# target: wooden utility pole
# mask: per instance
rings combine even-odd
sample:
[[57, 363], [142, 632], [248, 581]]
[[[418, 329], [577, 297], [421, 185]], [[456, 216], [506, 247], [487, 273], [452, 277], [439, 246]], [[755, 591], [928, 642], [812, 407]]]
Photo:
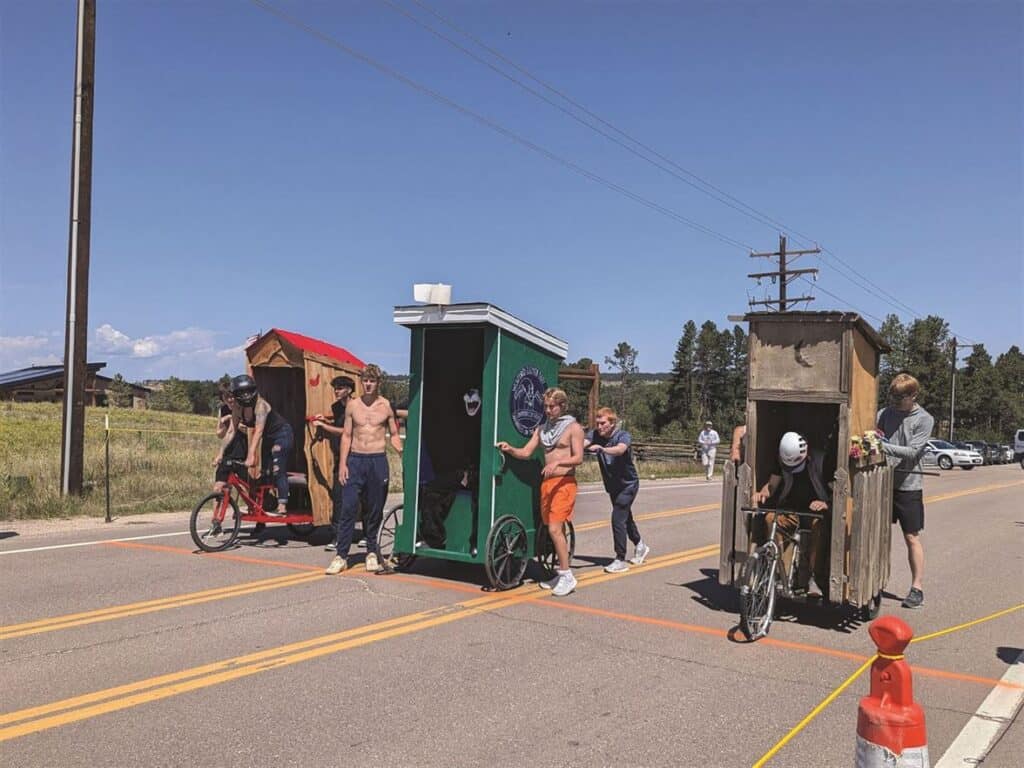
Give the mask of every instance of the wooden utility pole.
[[787, 257], [797, 257], [803, 255], [820, 253], [820, 249], [816, 248], [807, 250], [787, 251], [787, 237], [780, 234], [779, 241], [779, 251], [770, 253], [750, 253], [751, 258], [779, 258], [779, 271], [748, 274], [748, 277], [755, 279], [770, 278], [779, 283], [779, 299], [772, 299], [748, 302], [750, 306], [761, 305], [778, 306], [778, 311], [783, 312], [791, 305], [799, 302], [815, 300], [813, 296], [803, 296], [795, 298], [787, 298], [787, 288], [790, 281], [803, 274], [817, 274], [818, 270], [814, 268], [800, 269], [787, 269]]
[[71, 167], [71, 192], [68, 261], [67, 306], [64, 369], [65, 374], [62, 429], [61, 474], [61, 495], [80, 494], [83, 486], [84, 408], [87, 350], [88, 294], [91, 196], [95, 36], [96, 0], [78, 0], [78, 13]]
[[972, 348], [974, 345], [966, 344], [958, 344], [957, 338], [953, 337], [951, 341], [951, 386], [950, 405], [949, 428], [949, 441], [953, 443], [954, 437], [955, 406], [956, 398], [956, 379], [958, 350], [961, 348]]

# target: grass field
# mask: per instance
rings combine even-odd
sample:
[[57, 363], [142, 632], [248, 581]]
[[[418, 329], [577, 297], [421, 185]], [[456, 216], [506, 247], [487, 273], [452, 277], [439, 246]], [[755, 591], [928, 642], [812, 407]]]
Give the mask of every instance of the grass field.
[[[81, 498], [61, 498], [60, 487], [61, 404], [45, 403], [0, 403], [0, 519], [63, 517], [75, 515], [103, 516], [105, 512], [105, 482], [104, 419], [109, 414], [111, 430], [110, 455], [110, 485], [111, 511], [114, 516], [190, 509], [212, 486], [214, 470], [211, 463], [218, 450], [214, 417], [124, 409], [86, 408], [84, 481], [87, 489]], [[691, 461], [648, 461], [637, 463], [642, 478], [675, 477], [697, 473]], [[402, 474], [397, 456], [389, 450], [392, 491], [400, 491]], [[589, 460], [577, 471], [581, 482], [600, 480], [596, 462]]]

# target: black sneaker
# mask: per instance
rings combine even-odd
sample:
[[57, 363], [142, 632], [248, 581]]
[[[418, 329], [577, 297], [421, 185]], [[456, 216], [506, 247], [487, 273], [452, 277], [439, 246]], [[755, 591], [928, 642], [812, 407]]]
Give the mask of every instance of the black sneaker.
[[901, 604], [903, 608], [914, 609], [923, 607], [924, 601], [923, 591], [916, 588], [912, 588]]

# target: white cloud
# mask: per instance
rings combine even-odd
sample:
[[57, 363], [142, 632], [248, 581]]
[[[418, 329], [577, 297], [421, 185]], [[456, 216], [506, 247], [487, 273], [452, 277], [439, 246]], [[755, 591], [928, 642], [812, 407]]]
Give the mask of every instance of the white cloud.
[[45, 335], [31, 335], [29, 336], [0, 336], [0, 371], [15, 370], [34, 365], [44, 365], [61, 364], [61, 359], [58, 355], [63, 342], [56, 338], [51, 338]]
[[[135, 337], [104, 323], [95, 330], [89, 357], [107, 356], [128, 358], [122, 365], [136, 375], [147, 378], [161, 378], [172, 375], [184, 378], [206, 378], [219, 375], [224, 372], [224, 366], [241, 369], [244, 365], [244, 344], [221, 349], [217, 342], [222, 333], [208, 329], [193, 327], [142, 337]], [[138, 361], [134, 366], [130, 361]]]
[[31, 351], [43, 348], [49, 344], [49, 339], [45, 336], [0, 336], [0, 354], [24, 354]]

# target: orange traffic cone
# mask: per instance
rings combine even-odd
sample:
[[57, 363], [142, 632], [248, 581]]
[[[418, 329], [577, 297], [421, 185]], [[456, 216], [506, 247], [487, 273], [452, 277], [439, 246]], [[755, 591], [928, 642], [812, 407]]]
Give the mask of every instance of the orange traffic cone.
[[868, 632], [878, 648], [878, 658], [872, 663], [870, 694], [860, 700], [857, 729], [856, 768], [930, 768], [924, 712], [913, 699], [912, 678], [909, 665], [904, 661], [903, 652], [913, 636], [912, 629], [896, 616], [885, 616], [872, 623]]

